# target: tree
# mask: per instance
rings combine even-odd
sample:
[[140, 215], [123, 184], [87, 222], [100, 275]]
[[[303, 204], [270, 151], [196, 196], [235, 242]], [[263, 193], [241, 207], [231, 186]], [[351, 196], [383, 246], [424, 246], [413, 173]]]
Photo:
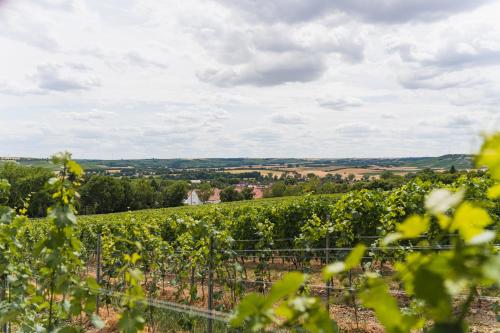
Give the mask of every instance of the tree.
[[355, 175], [351, 173], [351, 174], [348, 175], [347, 178], [351, 183], [355, 178], [356, 176]]
[[132, 206], [135, 209], [140, 209], [151, 208], [160, 206], [161, 197], [160, 199], [158, 193], [154, 189], [151, 183], [148, 179], [139, 179], [132, 182], [132, 187], [133, 199]]
[[449, 171], [449, 173], [454, 174], [455, 174], [457, 170], [456, 169], [454, 165], [452, 165]]
[[164, 205], [167, 207], [174, 207], [183, 205], [183, 201], [187, 198], [188, 194], [188, 184], [183, 181], [177, 181], [167, 186], [166, 190], [164, 194]]
[[220, 198], [222, 202], [226, 202], [237, 201], [242, 199], [241, 194], [236, 190], [234, 186], [228, 186], [222, 190], [220, 194]]
[[254, 196], [253, 188], [249, 187], [244, 187], [246, 188], [243, 188], [240, 194], [242, 200], [251, 200], [255, 197]]
[[286, 186], [284, 182], [279, 181], [279, 182], [274, 183], [271, 187], [271, 196], [274, 197], [280, 197], [284, 195], [286, 190]]
[[337, 183], [342, 183], [342, 175], [337, 173], [333, 175], [333, 181]]
[[383, 179], [391, 179], [389, 178], [393, 177], [393, 173], [392, 172], [388, 170], [385, 170], [381, 173], [380, 178]]
[[110, 176], [94, 175], [81, 187], [80, 194], [81, 192], [81, 207], [83, 213], [109, 213], [119, 211], [123, 204], [122, 204], [125, 197], [124, 191], [119, 179]]
[[209, 198], [213, 195], [214, 191], [215, 190], [211, 187], [210, 183], [203, 183], [197, 191], [198, 196], [203, 203], [204, 203], [209, 200]]
[[9, 199], [5, 204], [16, 209], [23, 208], [29, 199], [29, 205], [27, 213], [29, 217], [41, 217], [46, 215], [47, 208], [50, 206], [52, 199], [50, 194], [45, 185], [53, 175], [51, 171], [46, 168], [25, 166], [10, 162], [0, 165], [0, 179], [4, 179], [10, 184]]

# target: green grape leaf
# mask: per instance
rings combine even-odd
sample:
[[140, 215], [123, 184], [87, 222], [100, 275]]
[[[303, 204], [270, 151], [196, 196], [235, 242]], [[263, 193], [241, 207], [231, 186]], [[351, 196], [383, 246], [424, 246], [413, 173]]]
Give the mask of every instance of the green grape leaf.
[[246, 320], [250, 319], [251, 323], [250, 324], [251, 328], [256, 330], [261, 329], [264, 325], [270, 321], [266, 313], [271, 307], [268, 303], [263, 295], [255, 293], [250, 293], [243, 298], [238, 305], [238, 306], [230, 321], [230, 325], [233, 327], [239, 327], [243, 326]]
[[358, 244], [351, 252], [348, 256], [345, 261], [346, 269], [348, 270], [357, 266], [361, 263], [361, 261], [366, 249], [366, 246], [362, 244]]
[[462, 201], [464, 193], [461, 191], [454, 193], [449, 190], [445, 189], [436, 189], [431, 192], [425, 199], [425, 207], [430, 213], [435, 214], [443, 214], [451, 208], [456, 206]]
[[416, 215], [413, 215], [405, 220], [403, 223], [399, 224], [396, 228], [399, 232], [389, 234], [383, 239], [382, 244], [387, 245], [395, 241], [403, 239], [410, 239], [418, 237], [422, 234], [428, 231], [430, 224], [429, 218]]
[[499, 288], [500, 286], [500, 254], [496, 254], [496, 255], [492, 257], [487, 261], [484, 263], [483, 268], [483, 273], [487, 278], [492, 279], [496, 283]]
[[491, 237], [491, 232], [487, 232], [488, 237], [484, 237], [484, 228], [493, 222], [486, 210], [482, 208], [476, 207], [466, 201], [458, 207], [450, 227], [450, 231], [458, 231], [459, 233], [466, 243], [473, 244], [478, 244], [482, 242], [489, 241]]
[[283, 279], [275, 283], [271, 288], [269, 296], [267, 302], [271, 304], [282, 298], [286, 296], [291, 296], [295, 294], [299, 289], [307, 280], [307, 275], [297, 272], [291, 272], [284, 275]]
[[405, 317], [402, 313], [395, 298], [389, 294], [388, 287], [382, 279], [378, 277], [368, 277], [367, 279], [365, 288], [359, 294], [362, 304], [366, 307], [373, 309], [377, 318], [384, 327], [388, 333], [409, 333], [412, 327], [413, 327], [418, 323], [413, 318]]
[[329, 265], [324, 268], [322, 274], [324, 280], [330, 280], [333, 276], [342, 272], [347, 271], [354, 268], [360, 264], [364, 254], [366, 250], [366, 246], [362, 244], [358, 244], [351, 252], [347, 257], [344, 262], [336, 262]]
[[488, 167], [490, 173], [495, 180], [500, 180], [500, 133], [497, 133], [486, 138], [482, 146], [479, 154], [476, 159], [476, 163], [477, 167]]
[[429, 270], [424, 266], [419, 268], [415, 274], [413, 283], [414, 285], [414, 292], [416, 297], [425, 301], [425, 311], [429, 313], [436, 321], [446, 321], [450, 317], [452, 313], [451, 300], [446, 291], [445, 282], [443, 276]]
[[489, 199], [496, 199], [500, 198], [500, 184], [497, 184], [488, 189], [488, 190], [487, 194]]

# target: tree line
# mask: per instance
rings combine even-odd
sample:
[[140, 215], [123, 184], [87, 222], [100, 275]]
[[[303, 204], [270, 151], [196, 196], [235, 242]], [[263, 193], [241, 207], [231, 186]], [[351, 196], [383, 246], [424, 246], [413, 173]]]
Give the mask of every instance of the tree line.
[[[152, 208], [181, 206], [187, 195], [190, 185], [184, 181], [173, 181], [157, 179], [143, 178], [138, 179], [120, 178], [103, 175], [90, 175], [85, 178], [80, 189], [80, 199], [77, 205], [78, 211], [82, 214], [107, 213]], [[16, 209], [27, 207], [27, 215], [31, 217], [42, 217], [46, 215], [47, 209], [52, 202], [50, 189], [47, 185], [48, 180], [54, 176], [51, 170], [40, 167], [30, 167], [12, 163], [0, 164], [0, 179], [5, 179], [10, 185], [10, 191], [5, 204]]]
[[[205, 180], [200, 184], [190, 184], [184, 180], [165, 179], [161, 177], [120, 177], [98, 174], [89, 174], [85, 178], [80, 189], [81, 197], [76, 207], [81, 214], [94, 214], [118, 212], [144, 209], [181, 206], [188, 195], [189, 190], [195, 187], [199, 196], [203, 201], [207, 201], [215, 187], [221, 188], [220, 199], [225, 202], [253, 199], [253, 193], [251, 188], [245, 188], [239, 191], [230, 183]], [[366, 189], [370, 190], [375, 189], [390, 190], [401, 186], [410, 180], [415, 178], [450, 184], [466, 171], [456, 171], [453, 167], [447, 172], [438, 172], [428, 169], [402, 176], [386, 171], [377, 178], [366, 176], [360, 180], [356, 180], [354, 175], [343, 177], [339, 174], [328, 175], [323, 178], [310, 174], [304, 177], [299, 175], [276, 177], [264, 176], [270, 186], [264, 193], [264, 197], [272, 197], [293, 196], [307, 194], [325, 194], [344, 193], [354, 190]], [[46, 184], [53, 177], [53, 173], [49, 168], [25, 166], [14, 163], [0, 164], [0, 179], [6, 179], [11, 186], [9, 196], [6, 204], [17, 209], [27, 207], [27, 215], [31, 217], [44, 217], [51, 202], [50, 192]]]

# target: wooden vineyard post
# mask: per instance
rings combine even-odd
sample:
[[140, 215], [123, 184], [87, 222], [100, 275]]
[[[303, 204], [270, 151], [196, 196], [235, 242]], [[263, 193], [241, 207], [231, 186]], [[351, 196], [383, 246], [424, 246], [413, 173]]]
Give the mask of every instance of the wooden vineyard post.
[[356, 325], [356, 329], [359, 329], [358, 313], [356, 295], [354, 288], [353, 290], [352, 281], [352, 271], [350, 268], [349, 273], [349, 292], [350, 292], [354, 308], [355, 319]]
[[[0, 287], [1, 289], [0, 296], [0, 300], [6, 300], [7, 298], [8, 281], [6, 276], [3, 276], [1, 280], [2, 284]], [[2, 332], [4, 333], [8, 333], [8, 324], [6, 321], [2, 326]]]
[[209, 316], [208, 320], [207, 331], [208, 333], [212, 333], [213, 323], [212, 315], [213, 305], [213, 259], [214, 243], [213, 236], [210, 237], [209, 246], [209, 251], [208, 284], [208, 304]]
[[[98, 285], [100, 285], [101, 275], [101, 233], [100, 231], [97, 235], [96, 259], [96, 281]], [[96, 312], [98, 316], [99, 314], [99, 291], [96, 296]]]
[[[327, 225], [327, 229], [325, 241], [325, 265], [327, 266], [329, 263], [329, 258], [330, 236], [329, 227], [330, 217], [328, 214], [326, 217]], [[330, 313], [330, 301], [331, 283], [331, 279], [326, 280], [326, 299], [325, 301], [328, 314]]]

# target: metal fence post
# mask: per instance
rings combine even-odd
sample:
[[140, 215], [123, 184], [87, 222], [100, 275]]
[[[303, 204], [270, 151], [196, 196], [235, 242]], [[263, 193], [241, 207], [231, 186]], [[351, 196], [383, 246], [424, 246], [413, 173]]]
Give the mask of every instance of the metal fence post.
[[213, 309], [213, 269], [214, 241], [213, 236], [211, 236], [209, 242], [209, 260], [208, 265], [209, 263], [208, 272], [208, 308], [210, 316], [209, 316], [208, 320], [207, 331], [208, 333], [212, 333], [213, 325], [212, 311]]
[[[96, 281], [100, 286], [101, 278], [101, 233], [100, 231], [97, 235], [97, 239], [96, 258]], [[99, 316], [99, 291], [96, 296], [96, 312]]]

